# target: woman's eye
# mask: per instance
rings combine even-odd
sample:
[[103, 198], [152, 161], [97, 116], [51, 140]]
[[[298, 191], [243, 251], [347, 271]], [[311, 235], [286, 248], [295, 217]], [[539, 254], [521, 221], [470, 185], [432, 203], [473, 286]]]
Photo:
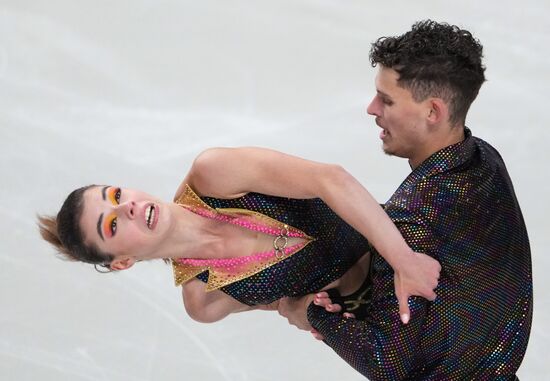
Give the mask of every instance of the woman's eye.
[[121, 191], [121, 190], [122, 189], [118, 188], [115, 193], [115, 196], [114, 197], [116, 202], [119, 203], [120, 203]]
[[114, 236], [116, 232], [117, 226], [117, 218], [115, 218], [111, 221], [110, 228], [112, 236]]

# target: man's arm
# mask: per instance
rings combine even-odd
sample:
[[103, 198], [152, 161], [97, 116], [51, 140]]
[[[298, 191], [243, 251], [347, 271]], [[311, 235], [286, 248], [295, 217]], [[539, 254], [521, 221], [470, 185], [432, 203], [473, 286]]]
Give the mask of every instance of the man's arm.
[[[312, 328], [316, 332], [314, 336], [322, 336], [326, 343], [341, 357], [353, 367], [371, 380], [403, 379], [410, 376], [423, 364], [421, 342], [424, 333], [423, 329], [430, 302], [421, 298], [411, 298], [409, 304], [412, 314], [408, 325], [402, 325], [397, 316], [398, 304], [393, 285], [393, 273], [390, 266], [378, 255], [373, 262], [374, 270], [372, 299], [367, 311], [367, 316], [362, 320], [351, 318], [345, 318], [342, 314], [329, 312], [313, 303], [302, 303], [299, 299], [290, 301], [282, 300], [279, 306], [279, 313], [286, 317], [290, 323], [307, 329]], [[393, 206], [391, 213], [404, 237], [413, 243], [413, 249], [433, 254], [437, 253], [436, 240], [428, 222], [416, 211], [403, 207], [398, 209]]]
[[372, 381], [383, 380], [399, 380], [411, 375], [418, 366], [422, 363], [420, 345], [422, 334], [422, 329], [426, 317], [428, 301], [421, 298], [411, 298], [410, 306], [413, 316], [407, 325], [403, 325], [397, 317], [398, 304], [395, 296], [391, 294], [375, 300], [365, 320], [358, 320], [354, 318], [347, 318], [341, 314], [328, 312], [322, 307], [315, 305], [312, 301], [315, 295], [310, 295], [300, 298], [284, 298], [279, 301], [279, 313], [288, 319], [289, 323], [301, 329], [311, 331], [315, 337], [320, 337], [343, 359], [359, 372]]
[[412, 298], [409, 305], [412, 313], [411, 321], [406, 325], [401, 324], [396, 313], [398, 305], [394, 296], [389, 296], [376, 302], [366, 320], [357, 320], [353, 318], [346, 318], [339, 314], [330, 313], [321, 307], [310, 304], [307, 310], [308, 321], [315, 330], [324, 337], [325, 342], [343, 359], [371, 381], [382, 380], [405, 379], [422, 362], [416, 358], [422, 355], [419, 350], [422, 336], [422, 329], [425, 320], [428, 302], [420, 298]]

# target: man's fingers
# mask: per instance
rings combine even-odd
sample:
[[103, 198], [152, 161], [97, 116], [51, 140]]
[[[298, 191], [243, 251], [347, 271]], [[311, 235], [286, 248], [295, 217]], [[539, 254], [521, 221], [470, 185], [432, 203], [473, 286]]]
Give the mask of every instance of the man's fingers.
[[313, 301], [315, 305], [325, 308], [325, 310], [332, 313], [336, 313], [341, 311], [342, 310], [342, 306], [338, 304], [333, 304], [332, 305], [331, 300], [328, 296], [324, 297], [319, 297], [319, 294], [316, 294]]
[[328, 298], [328, 295], [324, 297], [319, 297], [318, 294], [314, 297], [314, 304], [318, 306], [325, 307], [325, 308], [329, 305], [331, 304], [331, 300], [332, 299]]
[[399, 305], [399, 313], [403, 324], [407, 324], [409, 322], [410, 318], [410, 312], [408, 304], [408, 297], [407, 295], [403, 295], [398, 297]]
[[327, 304], [329, 305], [325, 306], [326, 311], [336, 313], [341, 311], [342, 309], [342, 307], [338, 304]]

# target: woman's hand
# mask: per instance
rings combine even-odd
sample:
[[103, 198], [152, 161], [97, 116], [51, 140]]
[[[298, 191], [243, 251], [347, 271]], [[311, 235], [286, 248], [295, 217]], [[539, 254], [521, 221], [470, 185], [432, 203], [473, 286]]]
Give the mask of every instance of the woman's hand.
[[[407, 299], [411, 296], [420, 296], [430, 301], [435, 300], [437, 295], [434, 290], [437, 286], [440, 275], [441, 267], [438, 261], [425, 254], [413, 252], [411, 250], [410, 254], [404, 255], [398, 265], [394, 272], [394, 281], [395, 293], [399, 303], [399, 312], [402, 323], [407, 324], [410, 319], [410, 312]], [[339, 304], [333, 304], [327, 292], [322, 291], [316, 294], [313, 300], [314, 304], [324, 308], [327, 312], [337, 313], [341, 312], [342, 308]]]
[[408, 300], [410, 296], [420, 296], [430, 301], [436, 300], [436, 295], [435, 290], [439, 281], [441, 266], [438, 261], [425, 254], [413, 252], [411, 255], [403, 256], [400, 261], [394, 269], [394, 279], [395, 293], [399, 303], [399, 314], [403, 323], [407, 324], [410, 319], [410, 312], [408, 304]]

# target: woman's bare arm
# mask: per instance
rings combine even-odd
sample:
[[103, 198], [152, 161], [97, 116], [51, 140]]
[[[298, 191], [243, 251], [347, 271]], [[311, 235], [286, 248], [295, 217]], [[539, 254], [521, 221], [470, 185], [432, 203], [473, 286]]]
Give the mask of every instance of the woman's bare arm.
[[198, 279], [194, 278], [182, 284], [182, 293], [184, 305], [189, 316], [194, 320], [204, 323], [210, 323], [218, 321], [224, 318], [231, 313], [246, 311], [253, 309], [253, 307], [248, 306], [239, 302], [223, 292], [219, 290], [205, 291], [206, 284]]
[[206, 150], [196, 158], [189, 173], [178, 190], [176, 196], [183, 190], [183, 186], [186, 182], [200, 195], [222, 198], [235, 198], [250, 192], [257, 192], [271, 195], [301, 199], [319, 197], [344, 220], [367, 238], [392, 267], [395, 272], [396, 294], [400, 303], [400, 313], [407, 315], [403, 320], [408, 320], [408, 298], [412, 295], [422, 296], [430, 300], [435, 299], [434, 287], [436, 287], [440, 269], [439, 263], [425, 254], [414, 253], [406, 243], [397, 228], [369, 192], [352, 176], [340, 166], [315, 162], [267, 149], [247, 147], [245, 148], [214, 148]]

